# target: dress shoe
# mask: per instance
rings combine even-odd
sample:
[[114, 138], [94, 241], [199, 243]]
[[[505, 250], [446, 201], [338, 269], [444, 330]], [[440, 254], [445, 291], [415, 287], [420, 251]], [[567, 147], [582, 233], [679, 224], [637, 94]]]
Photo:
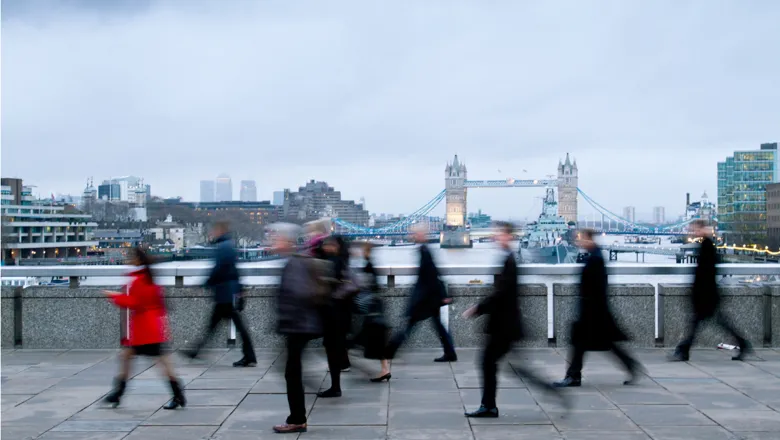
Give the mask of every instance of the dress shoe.
[[752, 347], [748, 341], [742, 341], [739, 346], [740, 346], [740, 350], [738, 354], [732, 357], [732, 360], [739, 361], [743, 361], [745, 356], [745, 355], [753, 353]]
[[255, 367], [258, 363], [254, 360], [248, 360], [245, 358], [243, 358], [238, 361], [234, 362], [233, 365], [235, 367]]
[[580, 387], [581, 385], [581, 379], [575, 379], [571, 377], [567, 376], [562, 381], [556, 382], [553, 383], [553, 386], [557, 388], [576, 387]]
[[471, 412], [466, 412], [464, 416], [471, 418], [499, 418], [499, 413], [497, 408], [489, 409], [483, 405], [475, 411]]
[[165, 410], [174, 410], [180, 407], [186, 407], [186, 401], [183, 395], [182, 396], [178, 396], [171, 399], [163, 408]]
[[388, 373], [384, 375], [379, 377], [373, 378], [370, 379], [370, 382], [377, 383], [379, 383], [385, 381], [385, 380], [389, 382], [392, 376], [390, 373]]
[[434, 359], [434, 362], [441, 362], [439, 363], [448, 362], [455, 362], [458, 360], [457, 355], [453, 354], [451, 355], [444, 355], [438, 358]]
[[340, 390], [335, 390], [331, 388], [330, 389], [323, 391], [317, 393], [317, 396], [321, 398], [334, 398], [341, 397], [342, 395], [342, 391]]
[[286, 424], [277, 425], [273, 427], [274, 432], [279, 433], [298, 433], [307, 432], [307, 424], [290, 424], [284, 423]]
[[684, 353], [680, 351], [675, 351], [674, 353], [668, 356], [668, 360], [672, 362], [687, 362], [689, 359], [689, 355], [688, 353]]

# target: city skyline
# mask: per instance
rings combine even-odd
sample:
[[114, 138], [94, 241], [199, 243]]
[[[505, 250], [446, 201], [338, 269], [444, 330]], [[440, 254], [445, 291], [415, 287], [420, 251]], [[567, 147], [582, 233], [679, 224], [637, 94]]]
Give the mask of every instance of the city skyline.
[[[257, 181], [258, 199], [271, 199], [273, 192], [315, 179], [339, 188], [349, 200], [366, 199], [374, 212], [411, 212], [443, 189], [441, 174], [447, 159], [459, 153], [474, 179], [542, 178], [555, 173], [558, 160], [568, 152], [579, 161], [579, 186], [614, 212], [627, 205], [637, 206], [637, 218], [650, 214], [653, 206], [665, 206], [669, 217], [684, 210], [684, 193], [717, 193], [717, 162], [732, 153], [777, 140], [780, 63], [772, 54], [780, 49], [780, 37], [772, 29], [780, 4], [710, 6], [706, 1], [610, 4], [610, 14], [597, 13], [585, 4], [463, 4], [441, 8], [368, 6], [356, 1], [310, 6], [304, 15], [284, 5], [223, 1], [220, 6], [118, 1], [114, 2], [61, 2], [56, 14], [44, 2], [3, 3], [3, 175], [36, 183], [41, 194], [82, 192], [86, 175], [144, 175], [156, 195], [199, 200], [197, 176], [229, 175]], [[482, 189], [469, 192], [469, 204], [499, 218], [531, 218], [538, 214], [537, 189]], [[403, 36], [391, 35], [388, 23], [409, 29]], [[663, 169], [680, 168], [671, 180]], [[30, 150], [48, 160], [30, 160]]]

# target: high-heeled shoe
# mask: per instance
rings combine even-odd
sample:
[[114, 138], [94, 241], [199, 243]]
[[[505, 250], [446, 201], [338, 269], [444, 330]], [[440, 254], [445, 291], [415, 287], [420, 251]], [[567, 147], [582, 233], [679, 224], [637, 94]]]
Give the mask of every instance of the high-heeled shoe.
[[373, 378], [370, 379], [370, 382], [377, 383], [379, 383], [385, 381], [389, 381], [391, 378], [392, 377], [391, 373], [388, 373], [384, 375], [379, 377]]

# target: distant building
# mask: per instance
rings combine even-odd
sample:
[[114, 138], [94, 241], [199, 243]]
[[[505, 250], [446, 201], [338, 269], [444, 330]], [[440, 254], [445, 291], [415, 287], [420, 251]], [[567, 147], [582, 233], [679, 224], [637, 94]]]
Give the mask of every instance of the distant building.
[[773, 251], [777, 250], [780, 246], [780, 183], [768, 184], [766, 188], [767, 196], [767, 227], [768, 245], [771, 246]]
[[285, 191], [274, 191], [273, 194], [273, 202], [272, 202], [274, 206], [283, 206], [284, 204]]
[[232, 185], [232, 181], [230, 177], [226, 174], [222, 174], [217, 177], [216, 181], [215, 192], [215, 202], [233, 201]]
[[245, 202], [257, 202], [257, 193], [256, 182], [253, 180], [241, 180], [240, 195], [240, 201]]
[[0, 184], [2, 187], [2, 205], [32, 205], [34, 201], [34, 198], [32, 194], [32, 187], [23, 185], [22, 179], [14, 178], [0, 178]]
[[767, 235], [767, 185], [780, 182], [780, 153], [777, 142], [761, 144], [759, 150], [749, 150], [735, 151], [733, 156], [728, 157], [717, 165], [718, 175], [717, 217], [719, 233], [729, 242], [758, 243], [765, 239]]
[[90, 215], [77, 212], [67, 212], [71, 209], [64, 206], [38, 206], [5, 204], [0, 207], [0, 220], [2, 224], [2, 244], [3, 260], [5, 264], [14, 264], [27, 259], [48, 259], [57, 260], [65, 258], [86, 256], [88, 249], [97, 246], [98, 242], [93, 239], [92, 232], [97, 223], [93, 222]]
[[138, 246], [143, 242], [143, 236], [140, 229], [123, 229], [100, 229], [94, 231], [94, 240], [98, 242], [97, 247], [102, 250], [111, 249], [126, 249]]
[[215, 186], [215, 181], [211, 180], [201, 180], [200, 183], [200, 202], [207, 203], [211, 203], [215, 201], [215, 195], [216, 191]]
[[172, 245], [173, 250], [177, 251], [185, 247], [185, 228], [184, 226], [173, 221], [173, 217], [169, 215], [163, 222], [159, 222], [155, 227], [149, 229], [148, 233], [153, 236], [158, 243], [169, 241]]
[[310, 180], [306, 185], [299, 187], [297, 193], [286, 189], [284, 193], [283, 216], [286, 221], [297, 222], [304, 222], [318, 219], [324, 217], [337, 217], [345, 221], [362, 226], [368, 226], [369, 214], [362, 205], [351, 200], [342, 200], [340, 191], [336, 191], [325, 182]]
[[635, 207], [631, 206], [628, 206], [623, 208], [623, 218], [628, 221], [632, 223], [636, 223], [636, 212]]
[[665, 208], [662, 206], [657, 206], [653, 208], [653, 223], [656, 225], [661, 225], [666, 223], [665, 214]]
[[147, 200], [151, 198], [151, 192], [150, 185], [145, 185], [142, 178], [134, 176], [125, 176], [105, 180], [98, 186], [97, 193], [98, 199], [102, 200], [127, 202], [133, 204], [140, 203], [137, 199], [137, 195], [143, 195], [143, 200]]
[[714, 203], [710, 201], [706, 192], [704, 192], [699, 201], [691, 202], [689, 194], [686, 194], [686, 211], [683, 220], [688, 221], [694, 219], [700, 219], [714, 226], [716, 210]]

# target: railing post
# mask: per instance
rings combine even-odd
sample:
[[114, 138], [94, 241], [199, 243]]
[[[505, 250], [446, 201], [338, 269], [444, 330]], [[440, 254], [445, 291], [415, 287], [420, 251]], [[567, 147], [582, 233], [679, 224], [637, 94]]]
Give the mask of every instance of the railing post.
[[74, 289], [79, 287], [79, 281], [80, 277], [76, 276], [70, 276], [69, 279], [69, 288]]
[[175, 287], [184, 287], [184, 277], [179, 275], [175, 276]]
[[391, 275], [387, 275], [387, 284], [388, 288], [394, 288], [395, 286], [395, 275], [389, 274]]

